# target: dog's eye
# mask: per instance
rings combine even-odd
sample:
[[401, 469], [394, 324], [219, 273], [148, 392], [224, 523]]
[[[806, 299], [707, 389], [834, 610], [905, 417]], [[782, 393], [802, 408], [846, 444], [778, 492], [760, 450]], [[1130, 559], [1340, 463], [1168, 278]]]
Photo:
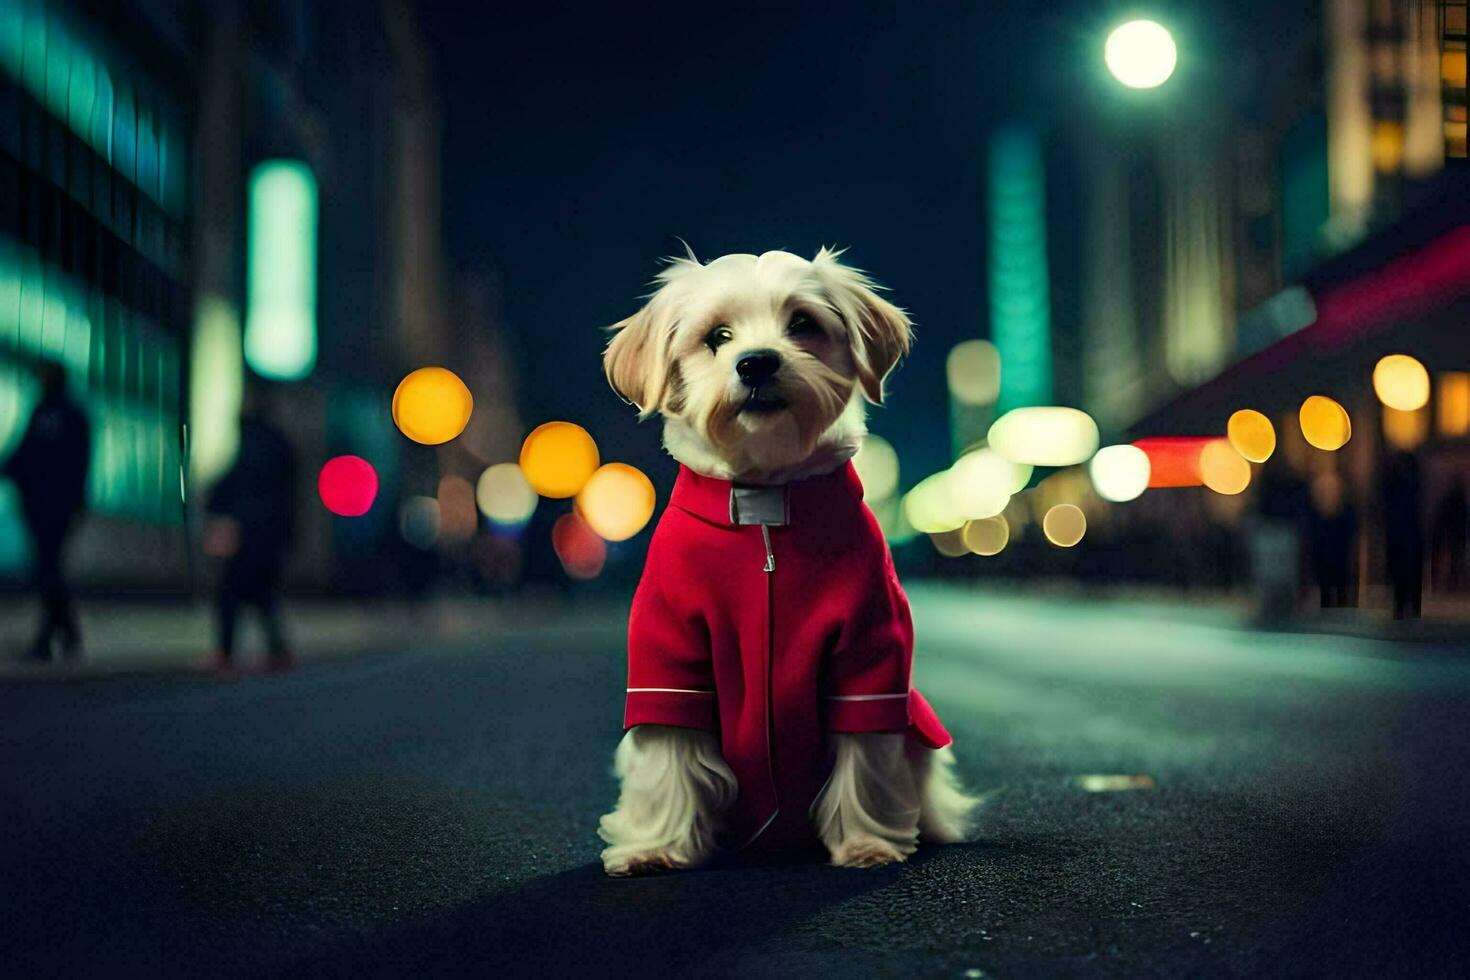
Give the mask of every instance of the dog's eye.
[[733, 339], [733, 331], [727, 326], [722, 324], [715, 327], [705, 336], [705, 343], [713, 353], [722, 345]]
[[788, 335], [798, 337], [817, 335], [820, 331], [820, 328], [814, 319], [806, 313], [799, 312], [794, 314], [788, 324], [787, 331]]

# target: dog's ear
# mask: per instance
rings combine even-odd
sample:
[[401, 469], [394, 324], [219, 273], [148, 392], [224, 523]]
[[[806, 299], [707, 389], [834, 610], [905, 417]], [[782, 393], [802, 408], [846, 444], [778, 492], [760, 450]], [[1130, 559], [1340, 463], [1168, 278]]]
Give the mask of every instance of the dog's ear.
[[883, 381], [911, 347], [912, 324], [906, 312], [877, 295], [878, 284], [860, 270], [845, 266], [838, 262], [839, 251], [822, 248], [812, 262], [828, 296], [848, 327], [860, 384], [867, 400], [875, 404], [883, 404]]
[[668, 373], [666, 346], [657, 327], [654, 303], [650, 303], [637, 313], [611, 327], [615, 332], [604, 353], [604, 370], [610, 385], [624, 399], [638, 408], [641, 416], [647, 416], [657, 409], [662, 401]]

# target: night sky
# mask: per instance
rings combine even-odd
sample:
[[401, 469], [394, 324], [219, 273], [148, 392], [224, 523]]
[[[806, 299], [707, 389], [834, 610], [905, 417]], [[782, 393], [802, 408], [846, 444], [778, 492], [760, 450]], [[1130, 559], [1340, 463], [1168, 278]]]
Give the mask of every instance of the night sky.
[[1015, 110], [1036, 46], [1025, 42], [1037, 21], [987, 12], [984, 5], [911, 5], [904, 11], [855, 4], [713, 10], [694, 3], [636, 13], [510, 10], [470, 14], [460, 4], [441, 4], [424, 13], [445, 96], [445, 232], [452, 269], [495, 270], [503, 290], [503, 315], [522, 368], [521, 401], [528, 425], [557, 416], [587, 424], [608, 456], [652, 467], [664, 476], [656, 423], [639, 427], [600, 377], [601, 328], [635, 311], [661, 256], [680, 251], [683, 236], [701, 258], [782, 247], [808, 256], [822, 243], [847, 246], [849, 262], [873, 273], [916, 320], [915, 354], [891, 380], [889, 406], [870, 412], [870, 427], [900, 447], [906, 485], [949, 462], [942, 360], [953, 342], [986, 333], [984, 274], [984, 139], [996, 120]]

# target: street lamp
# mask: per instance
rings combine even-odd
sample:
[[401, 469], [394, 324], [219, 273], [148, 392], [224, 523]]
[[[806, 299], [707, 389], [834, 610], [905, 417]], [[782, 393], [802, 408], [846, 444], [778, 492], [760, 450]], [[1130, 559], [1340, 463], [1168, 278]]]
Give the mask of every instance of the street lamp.
[[1163, 84], [1174, 72], [1177, 62], [1177, 48], [1171, 35], [1163, 26], [1151, 20], [1141, 19], [1127, 22], [1114, 29], [1105, 41], [1104, 58], [1111, 73], [1125, 86], [1138, 89], [1151, 89]]

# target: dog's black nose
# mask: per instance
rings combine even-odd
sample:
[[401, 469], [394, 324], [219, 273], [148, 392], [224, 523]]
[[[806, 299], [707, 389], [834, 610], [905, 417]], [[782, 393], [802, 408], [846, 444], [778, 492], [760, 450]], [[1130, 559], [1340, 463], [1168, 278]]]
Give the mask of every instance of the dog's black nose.
[[779, 369], [781, 364], [781, 356], [774, 350], [755, 350], [743, 354], [736, 363], [736, 370], [741, 380], [747, 387], [756, 388], [770, 381]]

